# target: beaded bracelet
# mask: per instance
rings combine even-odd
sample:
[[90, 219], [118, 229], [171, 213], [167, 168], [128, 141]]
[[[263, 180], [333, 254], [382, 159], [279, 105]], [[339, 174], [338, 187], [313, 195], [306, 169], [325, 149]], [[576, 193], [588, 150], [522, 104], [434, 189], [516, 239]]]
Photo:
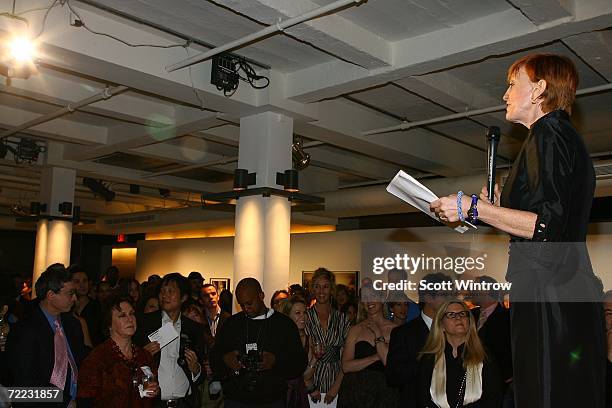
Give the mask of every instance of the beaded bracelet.
[[461, 222], [464, 222], [465, 220], [464, 216], [462, 212], [462, 198], [464, 193], [460, 190], [457, 194], [457, 208], [458, 216]]
[[471, 205], [469, 210], [468, 211], [468, 216], [471, 222], [473, 223], [477, 223], [478, 217], [478, 212], [477, 208], [478, 196], [474, 194], [471, 197]]

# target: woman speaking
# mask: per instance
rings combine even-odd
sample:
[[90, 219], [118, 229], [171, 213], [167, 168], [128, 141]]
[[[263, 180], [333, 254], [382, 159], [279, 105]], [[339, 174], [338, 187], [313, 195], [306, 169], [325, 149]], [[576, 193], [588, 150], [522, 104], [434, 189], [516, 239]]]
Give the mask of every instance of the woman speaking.
[[503, 98], [506, 103], [506, 119], [529, 128], [529, 133], [513, 165], [501, 195], [496, 185], [494, 204], [487, 201], [488, 191], [484, 187], [479, 197], [464, 196], [460, 193], [442, 198], [432, 203], [431, 208], [442, 221], [452, 223], [464, 219], [478, 219], [511, 235], [507, 281], [512, 282], [511, 313], [515, 400], [517, 407], [526, 408], [579, 407], [603, 408], [605, 391], [605, 353], [603, 312], [598, 299], [602, 299], [602, 285], [593, 273], [585, 243], [595, 184], [595, 175], [592, 162], [582, 139], [569, 120], [578, 80], [576, 68], [569, 58], [550, 54], [533, 54], [519, 59], [508, 70], [508, 88]]

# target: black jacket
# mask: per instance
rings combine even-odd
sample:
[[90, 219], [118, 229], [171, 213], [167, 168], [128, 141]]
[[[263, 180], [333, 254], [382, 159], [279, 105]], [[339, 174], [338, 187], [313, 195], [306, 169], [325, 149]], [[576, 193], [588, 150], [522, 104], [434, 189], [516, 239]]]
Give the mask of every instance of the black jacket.
[[[281, 313], [275, 312], [267, 318], [259, 320], [250, 319], [242, 312], [231, 316], [217, 332], [216, 340], [211, 357], [211, 364], [214, 371], [222, 376], [223, 390], [226, 398], [244, 403], [255, 404], [271, 403], [286, 399], [287, 391], [287, 380], [300, 377], [306, 368], [307, 362], [307, 356], [302, 345], [297, 327], [291, 319]], [[258, 352], [269, 352], [275, 356], [275, 362], [272, 368], [267, 370], [240, 370], [238, 376], [227, 367], [223, 360], [223, 356], [227, 353], [237, 351], [242, 354], [246, 354], [246, 347], [247, 343], [256, 343]]]
[[[37, 303], [26, 318], [12, 327], [7, 339], [6, 352], [9, 375], [9, 385], [33, 387], [48, 387], [52, 386], [49, 382], [54, 366], [55, 359], [54, 354], [54, 333], [47, 319]], [[69, 313], [60, 314], [63, 329], [75, 361], [78, 367], [85, 357], [87, 352], [84, 344], [81, 326], [78, 320]], [[70, 401], [70, 375], [68, 375], [64, 389], [64, 401]], [[29, 405], [20, 404], [23, 408]], [[67, 404], [58, 404], [59, 407]], [[35, 402], [32, 406], [37, 406]]]
[[391, 386], [400, 388], [399, 406], [403, 408], [413, 408], [417, 406], [417, 390], [416, 386], [417, 374], [417, 356], [425, 344], [429, 333], [429, 329], [421, 316], [403, 325], [393, 329], [391, 333], [387, 359], [386, 371], [387, 383]]
[[[498, 365], [503, 382], [513, 377], [510, 326], [510, 312], [499, 303], [492, 313], [487, 318], [483, 326], [478, 332], [480, 338], [484, 346], [492, 355]], [[477, 323], [480, 315], [480, 308], [473, 309], [475, 320]]]
[[[180, 339], [181, 343], [181, 350], [185, 343], [183, 335], [186, 335], [191, 343], [190, 348], [195, 352], [202, 367], [201, 373], [197, 380], [192, 384], [192, 378], [191, 374], [186, 366], [182, 367], [191, 385], [198, 385], [202, 383], [206, 377], [202, 363], [206, 352], [205, 342], [203, 336], [204, 330], [204, 326], [182, 315], [181, 316], [181, 335]], [[134, 343], [139, 347], [143, 347], [150, 342], [148, 335], [157, 330], [162, 326], [162, 311], [158, 311], [138, 316], [138, 325], [137, 330], [133, 338]], [[191, 386], [191, 394], [188, 399], [193, 402], [199, 401], [198, 391], [198, 387]], [[160, 351], [153, 356], [155, 362], [156, 368], [159, 368], [160, 358]]]
[[[458, 355], [455, 359], [452, 354], [452, 347], [446, 342], [445, 354], [446, 362], [446, 385], [447, 401], [451, 407], [459, 406], [467, 408], [500, 408], [502, 403], [502, 396], [501, 381], [499, 377], [499, 372], [493, 359], [489, 358], [484, 362], [482, 372], [482, 394], [480, 399], [467, 405], [463, 405], [463, 393], [461, 393], [461, 384], [465, 371], [463, 367], [463, 360], [462, 355], [464, 344], [458, 348]], [[417, 408], [432, 408], [437, 406], [432, 402], [430, 390], [433, 372], [435, 364], [435, 356], [431, 354], [423, 355], [419, 362], [417, 383], [418, 395]], [[457, 397], [461, 395], [461, 400], [459, 404]]]

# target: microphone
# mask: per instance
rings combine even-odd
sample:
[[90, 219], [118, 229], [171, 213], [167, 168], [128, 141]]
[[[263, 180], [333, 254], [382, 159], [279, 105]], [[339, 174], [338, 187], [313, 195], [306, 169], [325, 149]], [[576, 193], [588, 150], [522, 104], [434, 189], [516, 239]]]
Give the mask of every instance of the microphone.
[[487, 144], [487, 177], [488, 199], [493, 205], [494, 201], [494, 191], [496, 175], [496, 163], [497, 149], [501, 135], [500, 128], [496, 126], [489, 126], [486, 134]]

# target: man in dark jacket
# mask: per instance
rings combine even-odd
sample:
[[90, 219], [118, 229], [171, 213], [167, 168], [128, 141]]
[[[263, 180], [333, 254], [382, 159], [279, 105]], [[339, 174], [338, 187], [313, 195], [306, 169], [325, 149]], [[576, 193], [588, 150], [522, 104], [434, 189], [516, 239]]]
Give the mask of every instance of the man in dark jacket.
[[[437, 310], [448, 299], [448, 295], [445, 291], [425, 290], [419, 290], [419, 302], [421, 306], [421, 312], [419, 317], [401, 326], [394, 328], [391, 333], [387, 358], [386, 373], [387, 383], [391, 386], [400, 388], [399, 407], [406, 408], [415, 408], [417, 404], [417, 357], [426, 342], [433, 319]], [[442, 273], [433, 273], [423, 277], [423, 282], [434, 283], [451, 282], [451, 278]]]
[[300, 377], [307, 366], [307, 357], [301, 342], [297, 326], [286, 316], [266, 307], [263, 300], [264, 294], [258, 281], [252, 278], [245, 278], [236, 286], [236, 298], [242, 309], [240, 313], [231, 316], [217, 332], [216, 340], [211, 357], [211, 363], [215, 372], [221, 373], [226, 408], [258, 407], [264, 405], [268, 408], [282, 408], [286, 406], [287, 388], [287, 380]]
[[[63, 403], [56, 406], [67, 406], [74, 403], [77, 393], [78, 368], [86, 353], [81, 326], [78, 320], [69, 313], [76, 299], [74, 285], [69, 272], [60, 264], [53, 264], [40, 276], [35, 285], [36, 294], [39, 300], [27, 317], [15, 325], [9, 334], [6, 347], [9, 370], [9, 385], [24, 387], [56, 387], [63, 391]], [[36, 406], [41, 403], [34, 403], [30, 406]]]
[[[500, 302], [500, 294], [498, 290], [491, 290], [474, 293], [471, 300], [480, 307], [473, 309], [473, 313], [477, 326], [478, 333], [481, 340], [487, 351], [489, 352], [499, 368], [502, 381], [503, 390], [505, 397], [504, 407], [510, 407], [514, 405], [513, 400], [512, 377], [513, 379], [510, 324], [510, 313]], [[494, 284], [498, 282], [490, 276], [483, 275], [476, 278], [474, 282]]]
[[[201, 362], [203, 362], [204, 352], [203, 326], [181, 315], [181, 307], [191, 294], [187, 279], [178, 273], [172, 273], [164, 276], [162, 280], [159, 301], [161, 310], [143, 315], [139, 317], [137, 332], [134, 337], [135, 344], [142, 347], [154, 356], [158, 369], [158, 380], [161, 392], [160, 397], [162, 401], [177, 400], [179, 407], [192, 407], [199, 406], [199, 398], [196, 385], [200, 384], [204, 379]], [[148, 336], [164, 325], [171, 323], [180, 336], [161, 348], [157, 341], [150, 342]]]

